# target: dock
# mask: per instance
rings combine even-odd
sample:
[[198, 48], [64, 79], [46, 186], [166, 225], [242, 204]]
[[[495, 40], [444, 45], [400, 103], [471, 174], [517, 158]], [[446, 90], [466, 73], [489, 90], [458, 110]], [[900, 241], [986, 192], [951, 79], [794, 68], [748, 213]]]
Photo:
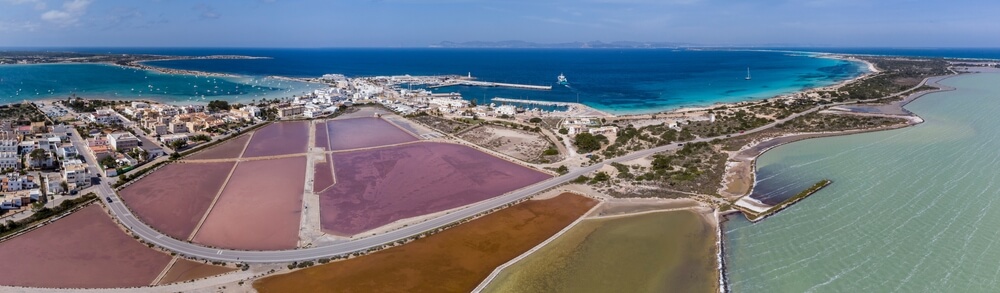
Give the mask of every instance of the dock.
[[772, 206], [767, 206], [753, 200], [752, 199], [744, 201], [744, 199], [740, 199], [735, 205], [736, 208], [743, 212], [747, 219], [754, 223], [758, 222], [794, 204], [812, 194], [831, 184], [832, 181], [825, 179], [818, 182], [812, 186], [776, 205]]
[[492, 87], [502, 87], [519, 89], [542, 90], [552, 90], [552, 85], [545, 86], [521, 84], [507, 83], [493, 82], [469, 80], [462, 80], [452, 79], [443, 84], [428, 86], [427, 88], [431, 89], [454, 86], [469, 86]]

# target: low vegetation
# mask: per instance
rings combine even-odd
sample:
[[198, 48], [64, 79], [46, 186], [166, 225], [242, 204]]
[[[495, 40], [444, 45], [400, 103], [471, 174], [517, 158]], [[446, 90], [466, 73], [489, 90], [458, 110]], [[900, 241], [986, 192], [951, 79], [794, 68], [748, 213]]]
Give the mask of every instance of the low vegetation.
[[451, 134], [467, 129], [473, 125], [465, 122], [444, 118], [428, 114], [424, 112], [421, 112], [408, 117], [438, 131]]
[[32, 226], [37, 223], [60, 215], [75, 208], [86, 204], [97, 199], [97, 195], [93, 193], [88, 193], [78, 198], [66, 200], [53, 208], [43, 207], [35, 211], [32, 215], [24, 219], [16, 221], [7, 220], [4, 224], [0, 224], [0, 238], [19, 232]]

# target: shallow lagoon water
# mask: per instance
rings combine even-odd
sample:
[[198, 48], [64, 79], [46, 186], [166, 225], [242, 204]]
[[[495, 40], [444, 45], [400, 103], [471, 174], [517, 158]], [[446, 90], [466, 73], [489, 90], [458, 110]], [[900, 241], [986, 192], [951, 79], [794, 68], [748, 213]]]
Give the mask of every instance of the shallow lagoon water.
[[483, 292], [717, 292], [718, 283], [715, 256], [715, 231], [698, 213], [686, 211], [659, 212], [620, 217], [585, 220], [542, 248], [504, 270]]
[[74, 95], [86, 98], [131, 99], [148, 99], [171, 103], [206, 103], [211, 100], [242, 101], [260, 100], [264, 98], [271, 99], [301, 94], [325, 86], [263, 77], [219, 77], [178, 74], [167, 74], [103, 64], [38, 64], [34, 65], [0, 65], [0, 103], [53, 98], [64, 98]]
[[954, 77], [941, 82], [959, 90], [926, 95], [906, 107], [925, 119], [924, 124], [897, 130], [808, 140], [779, 147], [764, 154], [758, 162], [762, 187], [794, 194], [824, 177], [833, 180], [833, 184], [786, 210], [757, 224], [751, 224], [741, 217], [735, 217], [724, 226], [729, 283], [733, 292], [995, 292], [1000, 286], [1000, 228], [1000, 151], [1000, 130], [996, 113], [1000, 112], [1000, 74], [979, 74]]

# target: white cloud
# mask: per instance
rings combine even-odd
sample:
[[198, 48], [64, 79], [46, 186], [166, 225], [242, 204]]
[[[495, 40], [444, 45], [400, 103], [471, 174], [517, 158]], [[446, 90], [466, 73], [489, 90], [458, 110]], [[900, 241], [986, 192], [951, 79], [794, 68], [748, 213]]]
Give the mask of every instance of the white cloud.
[[52, 23], [64, 26], [76, 24], [82, 16], [86, 14], [88, 6], [91, 4], [91, 0], [68, 0], [62, 5], [62, 9], [56, 10], [49, 10], [41, 15], [41, 19]]

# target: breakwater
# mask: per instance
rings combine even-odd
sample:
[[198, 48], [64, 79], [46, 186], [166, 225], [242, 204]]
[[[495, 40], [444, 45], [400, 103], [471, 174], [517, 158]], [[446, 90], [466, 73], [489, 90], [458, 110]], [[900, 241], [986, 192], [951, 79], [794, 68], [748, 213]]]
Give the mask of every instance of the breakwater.
[[442, 84], [437, 85], [429, 86], [430, 89], [454, 86], [468, 86], [491, 87], [501, 87], [518, 89], [541, 90], [551, 90], [552, 86], [550, 85], [546, 86], [508, 83], [490, 82], [485, 81], [463, 80], [450, 80], [449, 82]]
[[827, 179], [823, 179], [812, 186], [793, 196], [763, 211], [748, 208], [738, 205], [737, 206], [751, 222], [758, 222], [790, 206], [824, 188], [833, 182]]

